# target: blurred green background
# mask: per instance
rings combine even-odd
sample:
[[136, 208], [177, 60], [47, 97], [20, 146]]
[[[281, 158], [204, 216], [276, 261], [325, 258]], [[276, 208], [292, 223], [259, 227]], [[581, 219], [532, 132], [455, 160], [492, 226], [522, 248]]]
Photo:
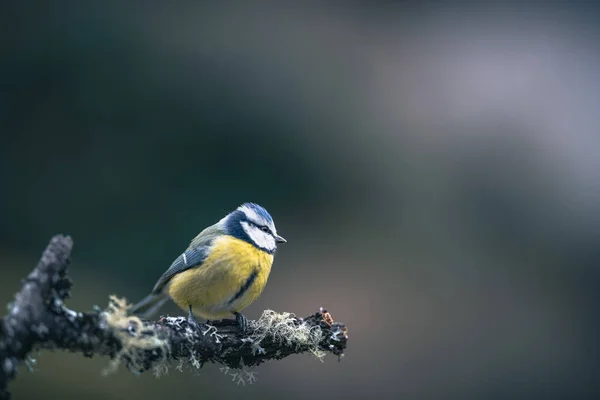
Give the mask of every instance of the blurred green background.
[[[40, 353], [35, 373], [22, 372], [11, 386], [15, 399], [232, 398], [240, 395], [247, 399], [366, 398], [441, 399], [598, 398], [600, 215], [600, 92], [597, 6], [555, 2], [486, 4], [396, 2], [240, 3], [206, 2], [182, 5], [107, 1], [106, 2], [4, 2], [0, 9], [0, 303], [8, 303], [54, 233], [72, 234], [75, 244], [70, 274], [75, 283], [69, 305], [80, 311], [106, 305], [110, 293], [138, 301], [196, 233], [247, 200], [267, 207], [289, 244], [280, 247], [267, 289], [245, 314], [256, 319], [265, 308], [307, 316], [324, 306], [349, 327], [349, 348], [342, 362], [327, 356], [323, 364], [306, 354], [259, 366], [258, 384], [241, 388], [211, 364], [196, 373], [173, 371], [158, 380], [148, 373], [137, 378], [122, 368], [114, 376], [100, 376], [108, 360], [64, 353]], [[171, 304], [163, 312], [181, 313]]]

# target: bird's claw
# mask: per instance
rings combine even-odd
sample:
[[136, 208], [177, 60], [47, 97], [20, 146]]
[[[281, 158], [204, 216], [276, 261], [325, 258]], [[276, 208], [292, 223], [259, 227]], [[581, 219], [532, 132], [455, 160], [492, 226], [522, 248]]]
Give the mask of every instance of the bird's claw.
[[242, 314], [238, 312], [234, 313], [236, 320], [240, 327], [241, 332], [244, 336], [247, 332], [248, 328], [248, 321], [246, 317]]

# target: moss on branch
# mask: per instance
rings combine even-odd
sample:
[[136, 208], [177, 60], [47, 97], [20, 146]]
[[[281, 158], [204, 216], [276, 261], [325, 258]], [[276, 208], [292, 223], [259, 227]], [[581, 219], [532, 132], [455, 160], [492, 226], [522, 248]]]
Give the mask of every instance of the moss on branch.
[[257, 365], [269, 360], [280, 359], [293, 354], [310, 353], [320, 359], [329, 352], [341, 358], [347, 343], [347, 330], [343, 324], [335, 322], [329, 313], [323, 309], [305, 318], [298, 318], [291, 314], [266, 310], [258, 320], [249, 322], [248, 332], [243, 336], [235, 320], [211, 321], [210, 325], [200, 324], [196, 327], [189, 325], [185, 317], [163, 317], [156, 321], [146, 321], [129, 314], [127, 301], [111, 295], [108, 308], [85, 313], [72, 310], [65, 306], [72, 284], [67, 275], [67, 268], [73, 243], [70, 237], [59, 235], [53, 237], [36, 267], [25, 279], [8, 312], [0, 321], [0, 400], [11, 398], [7, 388], [9, 381], [15, 378], [19, 364], [27, 359], [30, 352], [37, 349], [58, 349], [81, 353], [89, 358], [95, 355], [108, 356], [111, 360], [107, 373], [123, 365], [135, 374], [151, 370], [156, 374], [162, 374], [172, 365], [200, 368], [206, 363], [221, 364], [226, 371]]

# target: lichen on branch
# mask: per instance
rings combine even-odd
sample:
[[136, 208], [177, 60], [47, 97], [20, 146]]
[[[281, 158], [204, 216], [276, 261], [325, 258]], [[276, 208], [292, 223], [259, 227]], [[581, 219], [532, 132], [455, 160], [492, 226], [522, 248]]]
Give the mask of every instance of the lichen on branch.
[[280, 359], [292, 354], [310, 353], [322, 360], [328, 351], [341, 357], [347, 337], [345, 328], [339, 324], [330, 324], [322, 317], [328, 314], [324, 309], [305, 319], [295, 317], [289, 313], [278, 313], [267, 309], [257, 321], [249, 321], [249, 329], [245, 336], [240, 335], [239, 326], [234, 320], [215, 321], [210, 324], [200, 324], [196, 327], [189, 324], [186, 317], [163, 317], [157, 321], [149, 322], [127, 314], [127, 307], [126, 301], [112, 297], [110, 306], [105, 315], [108, 325], [115, 333], [121, 344], [121, 348], [113, 357], [111, 371], [123, 362], [130, 371], [138, 373], [153, 369], [156, 374], [162, 373], [171, 361], [179, 361], [180, 365], [187, 364], [198, 369], [206, 363], [216, 363], [235, 369], [244, 366], [254, 366], [271, 359]]
[[174, 363], [180, 369], [185, 365], [199, 369], [206, 363], [222, 364], [227, 372], [247, 366], [255, 366], [272, 359], [280, 359], [293, 354], [310, 353], [321, 360], [328, 352], [341, 357], [346, 347], [348, 337], [346, 326], [334, 321], [330, 313], [322, 309], [306, 318], [298, 318], [291, 314], [266, 310], [258, 320], [249, 322], [248, 332], [243, 336], [235, 320], [213, 321], [209, 324], [190, 325], [185, 317], [163, 317], [156, 321], [146, 321], [128, 314], [129, 305], [126, 300], [111, 296], [107, 310], [98, 309], [86, 313], [74, 311], [64, 306], [72, 284], [66, 273], [73, 241], [67, 236], [58, 235], [53, 237], [35, 269], [26, 277], [7, 314], [0, 321], [0, 400], [10, 398], [7, 386], [9, 381], [15, 378], [18, 365], [27, 359], [30, 352], [37, 349], [58, 349], [81, 353], [85, 356], [101, 355], [110, 357], [111, 361], [105, 373], [116, 370], [121, 363], [135, 374], [151, 370], [156, 374], [162, 374]]

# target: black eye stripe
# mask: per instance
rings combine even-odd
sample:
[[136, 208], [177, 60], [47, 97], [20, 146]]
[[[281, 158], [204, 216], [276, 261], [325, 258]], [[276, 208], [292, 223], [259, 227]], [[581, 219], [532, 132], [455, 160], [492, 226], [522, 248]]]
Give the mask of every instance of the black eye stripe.
[[245, 217], [245, 221], [248, 223], [249, 223], [257, 228], [262, 231], [266, 233], [272, 234], [271, 230], [267, 225], [263, 225], [260, 223], [256, 221], [246, 218]]

